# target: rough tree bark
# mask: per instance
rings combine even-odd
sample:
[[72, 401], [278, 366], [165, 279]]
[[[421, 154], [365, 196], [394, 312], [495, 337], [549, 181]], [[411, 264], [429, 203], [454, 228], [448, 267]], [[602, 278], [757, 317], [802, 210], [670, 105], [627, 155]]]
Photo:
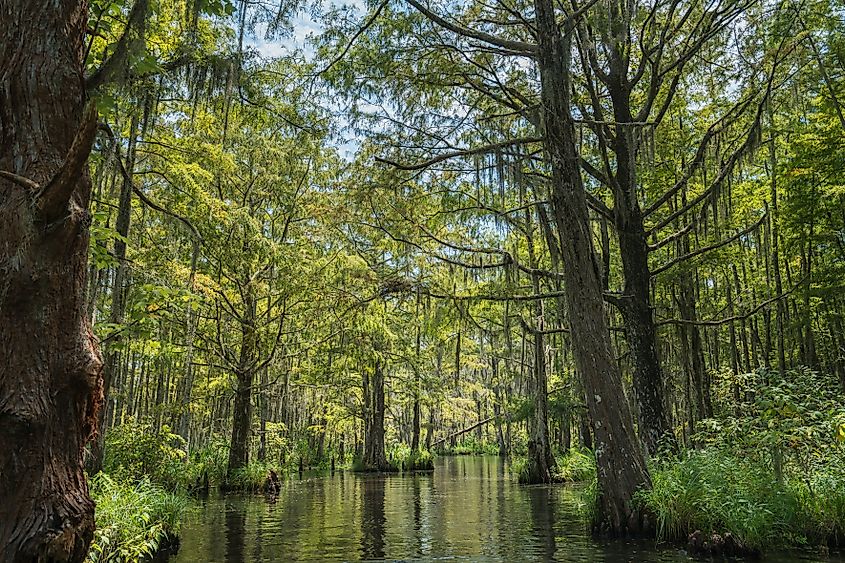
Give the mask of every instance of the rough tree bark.
[[375, 471], [384, 471], [390, 469], [386, 456], [384, 440], [385, 432], [384, 424], [385, 412], [385, 393], [384, 386], [385, 382], [382, 362], [377, 360], [371, 377], [364, 376], [370, 381], [365, 381], [364, 393], [369, 395], [368, 403], [370, 408], [365, 417], [366, 426], [365, 431], [365, 448], [363, 462], [365, 469]]
[[244, 285], [244, 317], [241, 323], [241, 344], [238, 368], [235, 373], [237, 382], [233, 412], [233, 425], [227, 472], [227, 477], [231, 478], [235, 471], [246, 466], [249, 460], [249, 451], [253, 410], [252, 397], [252, 390], [255, 373], [255, 357], [257, 352], [256, 311], [257, 304], [255, 299], [253, 287], [249, 282]]
[[576, 151], [574, 124], [570, 113], [569, 38], [570, 29], [560, 33], [552, 0], [534, 0], [538, 50], [537, 60], [540, 73], [545, 144], [552, 170], [551, 204], [562, 247], [566, 296], [576, 369], [584, 382], [587, 406], [593, 426], [599, 488], [599, 509], [597, 529], [616, 535], [641, 533], [647, 521], [633, 502], [633, 495], [638, 489], [650, 486], [650, 480], [634, 429], [630, 410], [624, 395], [620, 372], [615, 364], [603, 302], [600, 271], [595, 261], [585, 193], [580, 173], [580, 161]]
[[83, 447], [95, 434], [97, 414], [102, 405], [102, 360], [86, 314], [84, 297], [90, 217], [87, 210], [92, 187], [86, 162], [96, 130], [96, 111], [86, 101], [83, 68], [83, 53], [88, 7], [86, 1], [58, 0], [0, 0], [0, 155], [0, 385], [0, 561], [83, 561], [94, 531], [93, 507], [83, 473]]

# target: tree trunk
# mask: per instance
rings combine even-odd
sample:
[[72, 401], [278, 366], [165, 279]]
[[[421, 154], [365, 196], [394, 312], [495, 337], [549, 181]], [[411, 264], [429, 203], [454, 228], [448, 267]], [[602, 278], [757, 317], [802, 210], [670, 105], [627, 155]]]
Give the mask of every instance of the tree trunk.
[[421, 408], [419, 396], [415, 395], [413, 407], [412, 435], [411, 442], [411, 451], [419, 451], [421, 428]]
[[[555, 460], [552, 454], [548, 426], [548, 386], [546, 369], [544, 327], [544, 311], [542, 301], [537, 299], [534, 303], [534, 320], [535, 328], [525, 327], [533, 336], [534, 348], [533, 352], [534, 366], [531, 388], [533, 404], [533, 412], [530, 421], [527, 449], [527, 470], [524, 483], [552, 483], [555, 466]], [[535, 269], [539, 266], [534, 252], [532, 216], [530, 212], [526, 207], [525, 214], [526, 235], [530, 269]], [[535, 294], [540, 294], [540, 281], [538, 273], [531, 273], [532, 287]]]
[[261, 389], [258, 395], [260, 424], [259, 447], [257, 457], [258, 461], [265, 461], [267, 449], [267, 423], [269, 416], [269, 390], [267, 389], [269, 382], [267, 368], [261, 369], [260, 382]]
[[[783, 285], [780, 267], [779, 246], [779, 222], [778, 199], [776, 142], [775, 133], [772, 133], [772, 139], [769, 144], [769, 163], [771, 211], [769, 218], [769, 231], [771, 250], [771, 267], [775, 284], [774, 295], [779, 296], [783, 294]], [[784, 328], [786, 324], [786, 307], [783, 297], [776, 300], [776, 334], [778, 369], [781, 376], [785, 374], [786, 365]], [[771, 103], [768, 107], [769, 124], [774, 130], [774, 124]]]
[[[617, 219], [617, 225], [625, 282], [624, 296], [619, 301], [624, 323], [624, 331], [629, 350], [633, 375], [633, 385], [638, 409], [639, 435], [648, 455], [655, 455], [660, 443], [675, 447], [675, 440], [664, 405], [664, 383], [657, 351], [656, 329], [650, 303], [650, 271], [648, 265], [648, 253], [642, 221], [637, 208], [635, 219]], [[620, 203], [616, 201], [617, 216], [622, 216]]]
[[583, 381], [595, 440], [599, 497], [597, 528], [618, 535], [642, 532], [645, 523], [640, 510], [633, 504], [633, 495], [638, 489], [650, 486], [650, 480], [633, 426], [633, 420], [625, 397], [620, 373], [615, 363], [603, 302], [600, 273], [593, 250], [585, 193], [580, 174], [580, 161], [575, 149], [575, 132], [570, 110], [570, 80], [568, 67], [570, 59], [569, 30], [562, 34], [558, 27], [552, 0], [534, 0], [538, 47], [537, 59], [540, 72], [545, 144], [552, 168], [551, 203], [562, 246], [566, 298], [576, 368]]
[[421, 347], [421, 328], [419, 323], [420, 315], [419, 309], [420, 297], [418, 292], [416, 302], [416, 315], [417, 321], [415, 347], [415, 358], [417, 362], [414, 367], [414, 394], [411, 443], [411, 451], [416, 452], [419, 450], [421, 425], [421, 406], [420, 399], [421, 387], [419, 367], [419, 359]]
[[247, 466], [249, 459], [249, 447], [251, 430], [252, 410], [252, 403], [251, 396], [253, 375], [251, 371], [236, 373], [237, 383], [233, 412], [233, 418], [232, 435], [228, 462], [227, 477], [231, 478], [237, 470]]
[[[116, 230], [119, 235], [113, 242], [113, 251], [117, 264], [114, 275], [112, 289], [109, 322], [116, 327], [120, 327], [124, 321], [126, 307], [128, 268], [126, 257], [127, 246], [125, 240], [128, 236], [131, 222], [132, 176], [134, 169], [136, 138], [139, 124], [137, 114], [133, 114], [131, 121], [126, 166], [129, 177], [123, 179], [121, 186], [117, 219], [115, 224]], [[103, 369], [103, 384], [104, 408], [99, 412], [98, 427], [100, 431], [91, 444], [91, 459], [89, 465], [89, 473], [93, 475], [99, 472], [102, 468], [104, 454], [105, 420], [111, 409], [109, 402], [109, 395], [114, 373], [121, 353], [114, 345], [122, 339], [119, 335], [112, 344], [113, 349], [106, 354]]]
[[[657, 350], [656, 330], [651, 305], [651, 274], [648, 262], [649, 252], [642, 214], [637, 193], [637, 138], [631, 110], [630, 89], [626, 86], [627, 74], [627, 62], [618, 43], [614, 43], [610, 51], [609, 91], [612, 102], [616, 133], [611, 142], [616, 162], [615, 174], [608, 170], [614, 199], [613, 217], [619, 240], [619, 247], [624, 277], [624, 295], [617, 302], [624, 320], [625, 336], [630, 351], [634, 390], [638, 409], [639, 435], [648, 455], [653, 455], [661, 442], [675, 447], [675, 441], [664, 406], [663, 377]], [[624, 20], [625, 16], [612, 6], [610, 17]]]
[[369, 389], [364, 391], [371, 394], [370, 406], [371, 412], [366, 418], [368, 425], [365, 430], [365, 453], [363, 463], [367, 470], [383, 471], [390, 468], [387, 461], [384, 440], [385, 430], [384, 426], [385, 408], [384, 376], [382, 362], [376, 361], [372, 377], [370, 379]]
[[96, 130], [96, 111], [85, 106], [83, 71], [84, 36], [87, 24], [87, 3], [67, 0], [1, 0], [0, 11], [0, 131], [0, 358], [0, 529], [0, 561], [83, 561], [94, 531], [93, 507], [83, 473], [84, 446], [93, 437], [102, 400], [102, 362], [84, 305], [90, 216], [87, 212], [91, 189], [87, 159]]
[[231, 478], [235, 471], [244, 467], [248, 464], [252, 417], [253, 409], [252, 398], [254, 374], [254, 362], [257, 349], [257, 338], [255, 321], [256, 317], [256, 302], [252, 285], [248, 281], [243, 288], [244, 302], [244, 312], [241, 324], [241, 344], [239, 360], [239, 368], [236, 372], [237, 385], [234, 402], [232, 434], [227, 472], [227, 477]]
[[526, 483], [552, 483], [555, 463], [549, 438], [547, 398], [548, 392], [544, 353], [544, 340], [542, 332], [542, 324], [538, 324], [540, 329], [534, 333], [535, 348], [534, 352], [535, 368], [532, 389], [534, 411], [530, 423], [528, 442]]

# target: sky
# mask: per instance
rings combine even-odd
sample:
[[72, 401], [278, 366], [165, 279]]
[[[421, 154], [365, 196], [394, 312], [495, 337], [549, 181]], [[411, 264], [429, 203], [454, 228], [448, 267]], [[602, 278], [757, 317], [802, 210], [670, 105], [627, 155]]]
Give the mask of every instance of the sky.
[[[267, 58], [275, 58], [283, 56], [295, 50], [300, 50], [309, 60], [315, 53], [313, 46], [309, 44], [309, 39], [318, 35], [322, 32], [323, 28], [320, 22], [313, 18], [307, 10], [301, 10], [292, 21], [293, 32], [288, 36], [279, 38], [267, 39], [267, 23], [259, 23], [250, 35], [244, 39], [246, 46], [256, 49], [261, 56]], [[348, 161], [352, 161], [359, 149], [362, 140], [354, 137], [349, 137], [344, 139], [338, 139], [334, 144], [340, 157]], [[365, 16], [367, 10], [365, 0], [354, 0], [343, 2], [336, 2], [332, 0], [329, 5], [336, 6], [352, 6], [362, 20]], [[333, 109], [342, 109], [338, 107]]]

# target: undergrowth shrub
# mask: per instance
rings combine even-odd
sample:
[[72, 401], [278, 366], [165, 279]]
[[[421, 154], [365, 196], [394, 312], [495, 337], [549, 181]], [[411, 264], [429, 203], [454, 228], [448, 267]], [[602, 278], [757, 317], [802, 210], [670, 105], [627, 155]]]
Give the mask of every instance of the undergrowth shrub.
[[103, 470], [114, 477], [127, 481], [137, 481], [145, 479], [174, 489], [186, 484], [184, 441], [182, 437], [172, 433], [169, 427], [165, 425], [158, 430], [149, 422], [137, 422], [132, 420], [109, 429], [105, 437], [105, 452], [103, 464]]
[[167, 541], [174, 540], [178, 534], [182, 516], [188, 505], [187, 498], [181, 494], [170, 492], [146, 479], [134, 483], [117, 479], [102, 472], [90, 479], [90, 492], [96, 504], [95, 518], [96, 528], [87, 561], [92, 562], [119, 561], [138, 561], [151, 556]]
[[557, 470], [555, 476], [557, 480], [564, 482], [590, 482], [596, 478], [596, 470], [595, 457], [591, 451], [572, 448], [562, 455], [556, 457]]

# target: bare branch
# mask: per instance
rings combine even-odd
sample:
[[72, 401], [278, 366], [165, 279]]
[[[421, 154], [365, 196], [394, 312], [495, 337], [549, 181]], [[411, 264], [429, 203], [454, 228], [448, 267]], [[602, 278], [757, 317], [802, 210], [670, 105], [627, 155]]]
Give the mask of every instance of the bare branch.
[[449, 21], [431, 11], [416, 0], [407, 0], [409, 4], [431, 21], [452, 32], [467, 38], [473, 39], [508, 50], [518, 54], [532, 56], [537, 53], [538, 48], [536, 44], [526, 42], [503, 39], [488, 33], [467, 28]]
[[498, 149], [516, 145], [542, 142], [543, 137], [529, 137], [525, 138], [512, 139], [469, 149], [465, 149], [448, 152], [418, 163], [404, 164], [391, 160], [376, 156], [375, 160], [401, 170], [410, 171], [417, 171], [425, 169], [435, 164], [454, 158], [462, 157], [493, 152]]
[[743, 230], [738, 232], [732, 236], [707, 246], [699, 248], [695, 250], [680, 256], [652, 271], [652, 277], [656, 276], [662, 273], [681, 262], [727, 245], [737, 240], [741, 237], [749, 233], [758, 227], [766, 219], [765, 213], [760, 219], [750, 226]]

